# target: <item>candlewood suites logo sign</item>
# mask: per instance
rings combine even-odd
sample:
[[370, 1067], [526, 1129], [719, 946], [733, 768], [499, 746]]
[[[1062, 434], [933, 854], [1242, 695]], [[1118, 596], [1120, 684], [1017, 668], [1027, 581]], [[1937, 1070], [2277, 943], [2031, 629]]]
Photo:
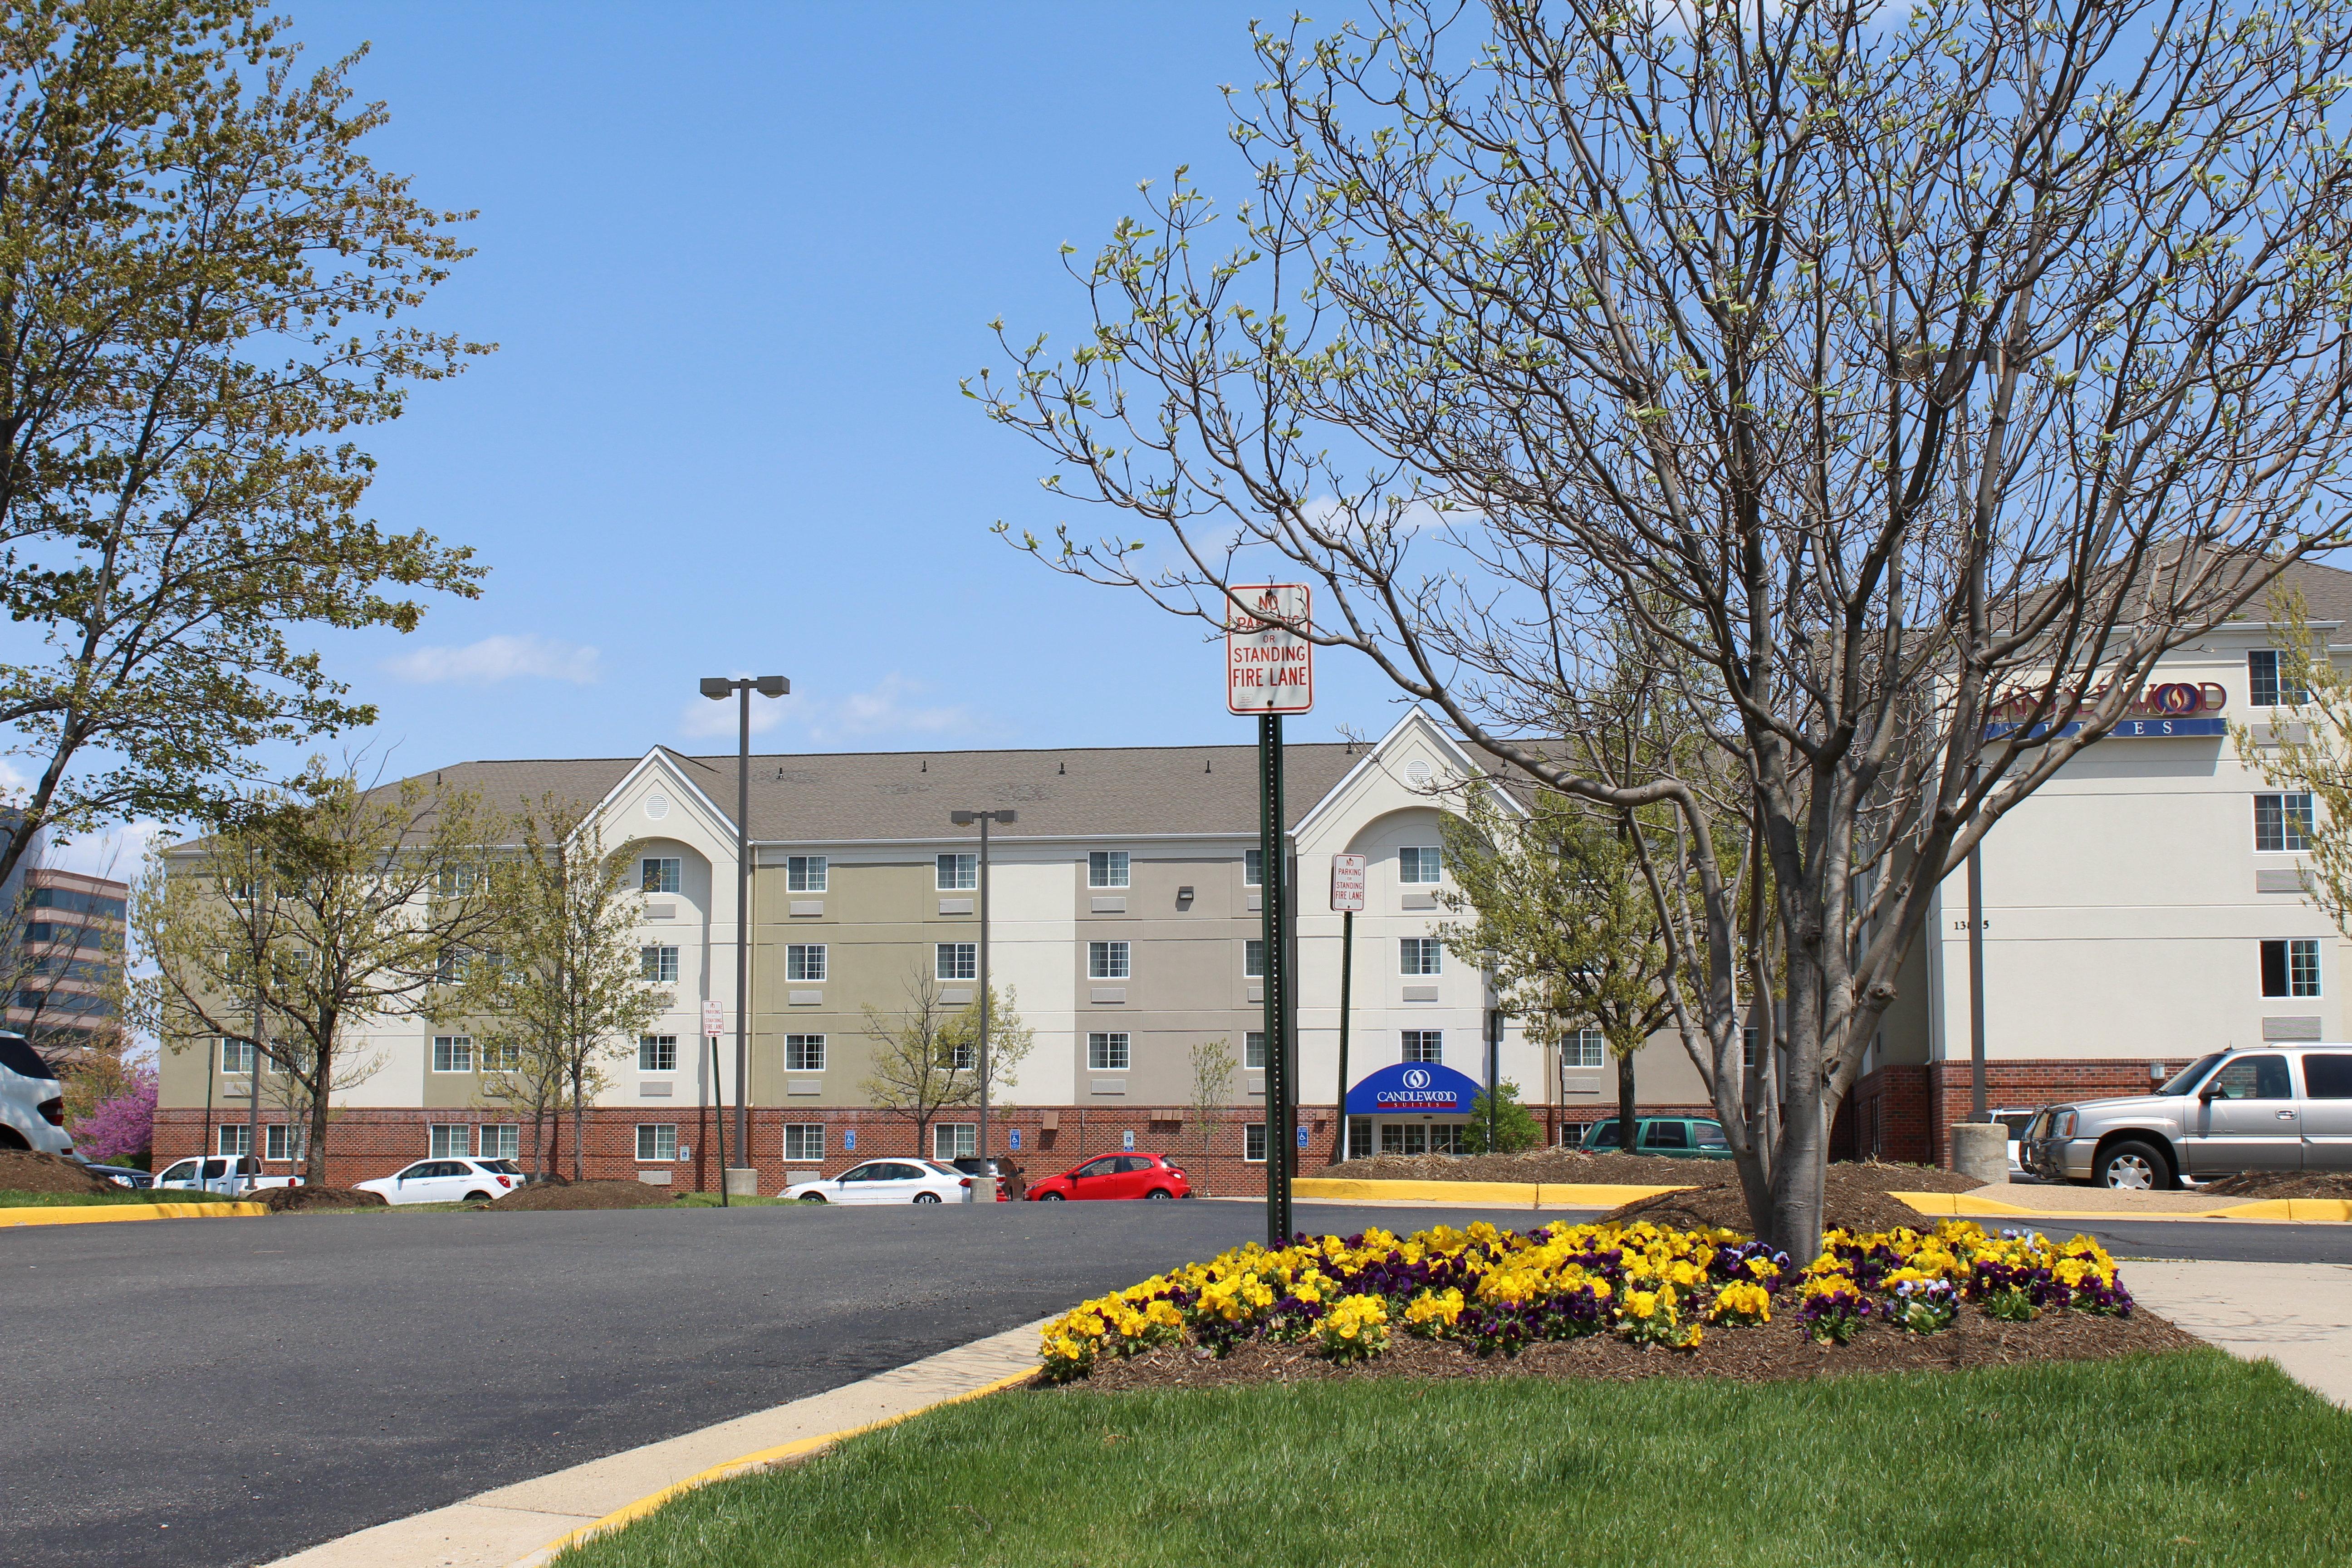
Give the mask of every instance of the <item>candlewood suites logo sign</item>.
[[[2227, 689], [2213, 682], [2166, 682], [2151, 684], [2133, 699], [2109, 735], [2109, 739], [2207, 737], [2226, 734]], [[2078, 706], [2071, 697], [2061, 695], [2044, 705], [2042, 691], [2019, 689], [2003, 694], [1991, 707], [1985, 732], [1990, 740], [2013, 734], [2035, 711], [2055, 708], [2064, 710]], [[2055, 726], [2045, 721], [2033, 722], [2027, 732], [2030, 739], [2050, 734], [2073, 735], [2082, 729], [2079, 721]], [[2107, 695], [2112, 687], [2104, 683], [2080, 692], [2080, 707], [2095, 706]]]

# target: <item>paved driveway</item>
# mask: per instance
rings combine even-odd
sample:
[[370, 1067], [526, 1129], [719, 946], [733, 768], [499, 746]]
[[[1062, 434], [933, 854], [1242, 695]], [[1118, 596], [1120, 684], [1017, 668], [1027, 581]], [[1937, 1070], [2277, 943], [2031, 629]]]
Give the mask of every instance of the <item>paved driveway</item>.
[[[1263, 1234], [1259, 1206], [1204, 1202], [844, 1210], [793, 1207], [591, 1213], [383, 1215], [30, 1227], [0, 1232], [0, 1277], [10, 1353], [0, 1360], [0, 1405], [9, 1425], [0, 1474], [0, 1564], [223, 1565], [257, 1563], [362, 1527], [855, 1381]], [[1344, 1230], [1479, 1217], [1439, 1211], [1302, 1209], [1302, 1226]]]
[[[598, 1213], [384, 1215], [57, 1226], [0, 1231], [0, 1278], [11, 1354], [0, 1359], [0, 1403], [10, 1430], [0, 1477], [0, 1564], [226, 1565], [263, 1563], [327, 1538], [842, 1384], [1029, 1320], [1260, 1234], [1261, 1208], [1205, 1202], [843, 1210], [779, 1208]], [[2352, 1262], [2352, 1227], [2184, 1224], [2095, 1226], [2112, 1248], [2129, 1255]], [[1300, 1205], [1301, 1226], [1333, 1231], [1538, 1218], [1511, 1212]]]

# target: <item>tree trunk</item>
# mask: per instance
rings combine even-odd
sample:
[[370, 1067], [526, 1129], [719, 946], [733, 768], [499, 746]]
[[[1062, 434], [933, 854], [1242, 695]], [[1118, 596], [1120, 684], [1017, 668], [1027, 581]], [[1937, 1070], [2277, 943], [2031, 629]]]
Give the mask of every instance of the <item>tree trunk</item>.
[[1634, 1151], [1636, 1118], [1636, 1093], [1634, 1055], [1631, 1050], [1617, 1053], [1618, 1112], [1617, 1118], [1621, 1150], [1629, 1153]]
[[313, 1186], [326, 1185], [326, 1134], [329, 1109], [325, 1059], [322, 1056], [317, 1082], [308, 1085], [310, 1096], [308, 1143], [305, 1152], [304, 1184]]
[[582, 1075], [575, 1068], [572, 1081], [572, 1089], [574, 1143], [572, 1157], [574, 1181], [583, 1180], [584, 1111]]

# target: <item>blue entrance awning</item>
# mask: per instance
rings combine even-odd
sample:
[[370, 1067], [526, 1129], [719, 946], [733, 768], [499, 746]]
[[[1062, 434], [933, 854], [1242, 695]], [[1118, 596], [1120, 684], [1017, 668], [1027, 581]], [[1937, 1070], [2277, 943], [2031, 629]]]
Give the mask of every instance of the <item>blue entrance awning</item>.
[[1365, 1077], [1350, 1089], [1346, 1099], [1346, 1113], [1351, 1116], [1380, 1115], [1468, 1115], [1481, 1086], [1465, 1074], [1436, 1063], [1402, 1063], [1384, 1068]]

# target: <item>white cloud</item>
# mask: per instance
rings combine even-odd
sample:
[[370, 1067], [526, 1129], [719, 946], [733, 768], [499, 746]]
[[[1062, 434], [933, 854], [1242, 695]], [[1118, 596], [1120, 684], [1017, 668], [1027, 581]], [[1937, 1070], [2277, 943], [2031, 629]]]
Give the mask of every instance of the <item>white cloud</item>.
[[599, 653], [597, 648], [526, 634], [520, 636], [495, 635], [461, 647], [419, 647], [384, 661], [383, 668], [398, 678], [419, 683], [492, 684], [518, 678], [540, 678], [589, 685], [599, 679]]
[[[832, 746], [845, 742], [932, 736], [971, 731], [978, 720], [966, 706], [923, 702], [926, 686], [893, 671], [867, 689], [835, 698], [793, 697], [772, 700], [753, 696], [751, 724], [754, 733], [762, 733], [787, 721], [811, 745]], [[739, 721], [736, 703], [696, 700], [680, 710], [679, 732], [692, 738], [730, 739], [737, 734]]]
[[41, 864], [51, 869], [131, 881], [140, 876], [148, 846], [153, 839], [170, 834], [165, 825], [152, 821], [136, 821], [101, 832], [78, 836], [72, 842], [61, 845], [49, 838], [41, 848]]

